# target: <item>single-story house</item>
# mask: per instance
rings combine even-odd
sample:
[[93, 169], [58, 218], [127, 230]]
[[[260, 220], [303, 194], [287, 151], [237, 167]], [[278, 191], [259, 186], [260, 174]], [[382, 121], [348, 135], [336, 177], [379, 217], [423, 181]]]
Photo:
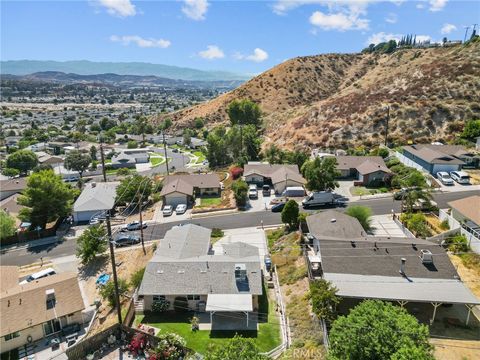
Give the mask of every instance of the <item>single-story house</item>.
[[480, 195], [474, 195], [469, 197], [468, 197], [449, 202], [448, 204], [452, 210], [451, 214], [453, 218], [462, 224], [464, 224], [470, 228], [475, 230], [480, 233]]
[[145, 312], [155, 311], [155, 303], [160, 302], [165, 304], [170, 311], [179, 307], [183, 310], [191, 310], [209, 315], [209, 321], [212, 330], [222, 329], [237, 330], [257, 330], [256, 315], [259, 305], [258, 297], [263, 294], [262, 283], [262, 274], [258, 248], [245, 243], [232, 243], [224, 245], [222, 254], [212, 254], [210, 240], [211, 230], [194, 224], [188, 224], [183, 226], [173, 228], [167, 232], [161, 241], [154, 255], [147, 265], [143, 279], [138, 292], [140, 301]]
[[250, 162], [244, 166], [244, 171], [243, 175], [247, 183], [253, 183], [259, 185], [267, 184], [274, 186], [275, 193], [280, 194], [288, 187], [302, 187], [305, 185], [306, 181], [301, 175], [298, 169], [298, 166], [294, 164], [272, 164], [257, 162]]
[[460, 145], [442, 145], [422, 144], [403, 146], [403, 155], [424, 168], [425, 170], [434, 175], [440, 171], [444, 171], [448, 172], [460, 170], [462, 168], [475, 168], [479, 167], [480, 157], [473, 152]]
[[66, 169], [63, 164], [56, 164], [58, 165], [54, 166], [53, 170], [56, 175], [60, 175], [62, 177], [63, 181], [70, 182], [78, 181], [80, 179], [80, 175], [79, 172], [72, 170]]
[[197, 149], [202, 147], [207, 146], [207, 142], [205, 140], [194, 137], [192, 137], [191, 140], [191, 142], [189, 146], [192, 149]]
[[59, 332], [68, 325], [77, 324], [83, 324], [83, 312], [85, 308], [76, 274], [72, 272], [61, 273], [42, 278], [24, 285], [19, 285], [19, 275], [17, 267], [3, 266], [0, 269], [1, 279], [0, 300], [1, 306], [0, 339], [0, 346], [2, 353], [27, 345]]
[[368, 185], [374, 182], [384, 182], [388, 180], [388, 178], [392, 176], [392, 172], [387, 167], [382, 157], [378, 156], [336, 156], [337, 166], [337, 170], [341, 173], [340, 177], [345, 178], [353, 177], [357, 180], [355, 184], [362, 185]]
[[331, 282], [338, 290], [338, 295], [342, 298], [345, 309], [341, 309], [342, 313], [348, 311], [349, 305], [367, 299], [376, 299], [395, 302], [402, 306], [415, 305], [432, 306], [431, 322], [435, 320], [438, 307], [443, 304], [466, 305], [465, 316], [468, 323], [472, 307], [480, 304], [480, 302], [463, 283], [444, 249], [437, 244], [424, 239], [408, 238], [379, 237], [366, 235], [357, 219], [333, 210], [307, 217], [309, 237], [312, 241], [307, 250], [309, 266], [316, 277], [321, 277]]
[[63, 164], [64, 163], [64, 159], [62, 157], [54, 155], [51, 155], [47, 153], [42, 151], [37, 151], [36, 154], [38, 158], [38, 162], [43, 165], [49, 165], [53, 167], [59, 166]]
[[5, 139], [5, 144], [7, 147], [16, 146], [17, 146], [18, 142], [23, 138], [20, 136], [7, 136]]
[[147, 150], [143, 149], [122, 149], [112, 157], [112, 161], [110, 165], [113, 168], [135, 168], [136, 164], [144, 163], [148, 163], [150, 158]]
[[44, 142], [41, 142], [27, 146], [27, 149], [32, 151], [34, 152], [46, 150], [47, 146], [48, 145]]
[[175, 206], [179, 204], [188, 204], [192, 202], [195, 196], [209, 196], [220, 195], [221, 191], [219, 177], [215, 174], [185, 174], [183, 175], [170, 175], [165, 177], [162, 190], [160, 194], [164, 205], [170, 205]]
[[114, 206], [116, 197], [116, 189], [120, 182], [105, 182], [99, 183], [95, 182], [91, 182], [86, 184], [82, 192], [73, 205], [73, 216], [75, 222], [85, 222], [90, 220], [93, 216], [101, 214], [108, 210], [112, 210]]
[[11, 196], [15, 194], [20, 193], [27, 187], [27, 177], [19, 177], [17, 178], [13, 178], [5, 180], [0, 180], [0, 200], [2, 200]]
[[16, 226], [20, 226], [21, 222], [17, 217], [21, 209], [25, 208], [24, 207], [23, 205], [18, 204], [18, 199], [21, 195], [20, 193], [16, 193], [4, 199], [0, 200], [0, 209], [4, 210], [4, 211], [15, 219], [16, 225]]

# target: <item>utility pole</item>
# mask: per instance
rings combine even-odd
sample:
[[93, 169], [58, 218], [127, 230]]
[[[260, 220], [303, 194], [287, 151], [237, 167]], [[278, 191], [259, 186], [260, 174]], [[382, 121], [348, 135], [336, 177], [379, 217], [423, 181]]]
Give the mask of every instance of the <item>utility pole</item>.
[[465, 28], [466, 30], [464, 38], [464, 41], [463, 42], [467, 41], [466, 40], [467, 34], [470, 27], [471, 26], [466, 26]]
[[140, 232], [141, 234], [141, 241], [144, 254], [146, 254], [144, 243], [143, 225], [142, 206], [142, 197], [140, 196], [138, 201], [139, 213]]
[[122, 324], [122, 320], [121, 307], [119, 292], [117, 275], [115, 258], [113, 241], [111, 228], [110, 217], [110, 210], [108, 210], [106, 216], [107, 231], [110, 253], [112, 268], [113, 277], [115, 290], [115, 298], [117, 306], [117, 312], [118, 320], [119, 324]]
[[165, 138], [165, 129], [162, 129], [163, 143], [164, 148], [164, 152], [166, 163], [167, 176], [168, 174], [169, 176], [168, 158], [167, 155], [167, 150]]
[[385, 147], [389, 148], [388, 147], [388, 131], [390, 115], [390, 109], [388, 105], [387, 108], [387, 114], [386, 121], [385, 138], [385, 143], [384, 141]]
[[104, 182], [107, 182], [106, 172], [105, 163], [103, 148], [103, 143], [101, 139], [100, 146], [100, 150], [102, 166], [102, 170]]

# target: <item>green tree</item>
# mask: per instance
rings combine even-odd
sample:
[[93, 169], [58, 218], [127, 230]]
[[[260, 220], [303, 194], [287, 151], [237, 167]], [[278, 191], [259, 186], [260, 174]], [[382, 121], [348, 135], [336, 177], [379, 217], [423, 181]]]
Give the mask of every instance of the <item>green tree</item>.
[[140, 199], [143, 203], [148, 199], [152, 192], [152, 188], [153, 184], [152, 179], [146, 176], [137, 175], [129, 176], [122, 180], [117, 188], [117, 196], [116, 201], [123, 204], [137, 203]]
[[3, 168], [2, 169], [2, 174], [8, 177], [14, 177], [19, 175], [20, 173], [21, 172], [17, 169], [5, 167]]
[[207, 137], [207, 152], [206, 157], [209, 162], [209, 166], [212, 168], [225, 165], [231, 162], [230, 155], [226, 153], [226, 147], [227, 147], [225, 138], [226, 134], [225, 128], [221, 127], [217, 127], [210, 132]]
[[[106, 300], [111, 307], [115, 307], [116, 306], [116, 302], [115, 287], [113, 279], [109, 281], [100, 289], [100, 294], [103, 299]], [[119, 294], [120, 297], [125, 294], [128, 290], [128, 284], [126, 280], [124, 279], [118, 278], [118, 282]]]
[[134, 140], [130, 140], [129, 142], [128, 140], [127, 147], [129, 149], [134, 149], [138, 147], [138, 143]]
[[336, 178], [341, 175], [337, 168], [336, 159], [333, 157], [326, 157], [322, 158], [316, 157], [315, 159], [307, 161], [304, 163], [301, 170], [307, 182], [306, 187], [312, 191], [325, 191], [332, 190], [339, 186]]
[[285, 156], [288, 162], [288, 163], [297, 165], [299, 169], [301, 169], [303, 165], [308, 159], [309, 158], [308, 154], [302, 151], [296, 150], [292, 152], [286, 152]]
[[278, 148], [275, 144], [271, 144], [265, 151], [265, 157], [270, 164], [275, 164], [279, 163], [280, 153], [282, 150]]
[[323, 279], [319, 279], [310, 283], [308, 296], [312, 304], [313, 311], [318, 317], [330, 322], [334, 320], [336, 315], [336, 306], [340, 303], [340, 299], [337, 295], [337, 289], [328, 281]]
[[[427, 326], [419, 324], [417, 320], [403, 308], [386, 302], [375, 300], [368, 300], [363, 302], [350, 311], [349, 316], [342, 316], [334, 321], [330, 333], [330, 347], [328, 358], [332, 360], [349, 359], [353, 360], [374, 359], [411, 359], [434, 360], [432, 353], [432, 347], [429, 343], [429, 332]], [[409, 350], [418, 354], [418, 358], [405, 357]]]
[[246, 99], [240, 100], [234, 100], [228, 105], [227, 112], [232, 125], [253, 125], [257, 128], [261, 127], [261, 116], [262, 116], [260, 108], [257, 104], [250, 100]]
[[193, 131], [187, 128], [183, 130], [183, 144], [186, 146], [190, 146], [191, 144], [191, 140], [193, 133]]
[[145, 116], [137, 116], [136, 120], [135, 121], [135, 125], [136, 131], [137, 133], [142, 135], [142, 145], [144, 148], [145, 144], [145, 134], [149, 132], [149, 125]]
[[169, 129], [172, 125], [172, 120], [168, 118], [167, 117], [159, 126], [159, 131], [165, 131]]
[[91, 158], [89, 154], [85, 154], [78, 150], [73, 150], [69, 152], [65, 158], [64, 165], [67, 170], [72, 170], [78, 172], [81, 179], [84, 171], [87, 170], [91, 162]]
[[225, 344], [219, 345], [209, 348], [205, 354], [204, 360], [265, 360], [269, 359], [266, 355], [262, 355], [252, 339], [248, 338], [244, 338], [237, 334]]
[[242, 207], [246, 205], [248, 197], [248, 184], [244, 181], [240, 179], [238, 179], [232, 183], [232, 188], [234, 195], [234, 197], [236, 201], [237, 207]]
[[26, 207], [21, 210], [19, 216], [22, 220], [31, 222], [34, 227], [39, 226], [44, 229], [47, 223], [55, 220], [59, 217], [67, 216], [70, 212], [75, 192], [70, 186], [63, 182], [61, 177], [57, 175], [51, 170], [45, 170], [37, 173], [33, 173], [29, 178], [27, 182], [27, 187], [19, 198], [18, 203]]
[[281, 219], [283, 223], [288, 224], [288, 225], [290, 229], [294, 229], [298, 227], [299, 208], [298, 203], [294, 200], [288, 200], [281, 212]]
[[145, 267], [141, 268], [136, 271], [131, 275], [130, 282], [131, 287], [134, 289], [140, 286], [141, 282], [142, 282], [145, 270]]
[[0, 239], [3, 239], [11, 236], [15, 234], [16, 228], [15, 219], [4, 211], [3, 209], [0, 209]]
[[480, 119], [478, 120], [471, 120], [467, 122], [465, 126], [461, 135], [461, 137], [470, 141], [474, 142], [476, 138], [480, 136]]
[[410, 213], [414, 211], [414, 207], [417, 202], [422, 200], [426, 202], [426, 207], [429, 208], [432, 206], [431, 202], [432, 198], [433, 198], [431, 193], [425, 189], [420, 189], [418, 190], [412, 190], [405, 194], [402, 199], [403, 203], [404, 210], [405, 210]]
[[110, 129], [116, 126], [116, 121], [107, 117], [103, 117], [99, 122], [99, 125], [101, 129], [105, 131]]
[[204, 126], [204, 122], [203, 118], [198, 117], [200, 118], [195, 118], [194, 125], [196, 129], [202, 129]]
[[97, 159], [97, 149], [94, 144], [90, 148], [90, 157], [92, 161], [96, 161]]
[[106, 231], [104, 225], [99, 224], [92, 226], [88, 227], [77, 240], [77, 255], [80, 259], [82, 264], [87, 264], [103, 253], [107, 250], [107, 236]]
[[372, 211], [369, 207], [358, 205], [352, 205], [354, 206], [349, 206], [344, 213], [355, 218], [360, 222], [365, 231], [370, 231], [371, 229], [371, 221]]
[[33, 169], [38, 164], [38, 160], [37, 155], [33, 152], [29, 150], [18, 150], [9, 156], [6, 161], [6, 167], [16, 169], [20, 171], [20, 173], [25, 174], [29, 171]]

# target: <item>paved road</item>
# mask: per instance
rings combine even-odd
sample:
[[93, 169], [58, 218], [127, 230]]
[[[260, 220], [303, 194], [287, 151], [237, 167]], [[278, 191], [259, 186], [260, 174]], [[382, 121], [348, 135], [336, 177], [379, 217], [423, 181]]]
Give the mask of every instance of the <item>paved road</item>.
[[[251, 212], [220, 215], [175, 222], [151, 224], [144, 232], [145, 240], [161, 239], [167, 230], [176, 225], [189, 222], [210, 228], [232, 229], [256, 226], [260, 226], [262, 220], [265, 226], [281, 224], [280, 213], [273, 213], [269, 211], [262, 211], [260, 212]], [[38, 261], [42, 256], [45, 262], [48, 258], [62, 257], [74, 254], [76, 249], [76, 240], [69, 240], [61, 243], [39, 246], [31, 248], [15, 250], [1, 255], [0, 258], [1, 265], [26, 265]], [[369, 206], [375, 215], [386, 214], [391, 213], [392, 207], [396, 212], [400, 212], [400, 201], [395, 201], [391, 197], [386, 198], [358, 201], [353, 204], [358, 205], [362, 205]], [[435, 200], [441, 209], [447, 207], [447, 202], [480, 193], [477, 191], [467, 191], [469, 192], [443, 193], [434, 195]]]

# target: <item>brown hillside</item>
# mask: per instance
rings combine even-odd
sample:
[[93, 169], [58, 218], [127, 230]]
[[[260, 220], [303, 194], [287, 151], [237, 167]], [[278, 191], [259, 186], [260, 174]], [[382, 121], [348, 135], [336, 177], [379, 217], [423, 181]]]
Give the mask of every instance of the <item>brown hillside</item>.
[[367, 142], [380, 143], [384, 132], [385, 106], [390, 105], [391, 122], [390, 131], [392, 140], [414, 140], [418, 142], [439, 139], [449, 140], [463, 125], [463, 121], [480, 116], [480, 42], [468, 45], [449, 48], [400, 50], [392, 54], [331, 54], [296, 58], [285, 62], [263, 73], [234, 90], [208, 102], [170, 114], [176, 128], [188, 127], [196, 117], [204, 117], [208, 127], [227, 122], [226, 107], [234, 98], [248, 98], [258, 103], [264, 113], [266, 143], [273, 142], [283, 147], [292, 148], [298, 146], [306, 147], [345, 146]]

